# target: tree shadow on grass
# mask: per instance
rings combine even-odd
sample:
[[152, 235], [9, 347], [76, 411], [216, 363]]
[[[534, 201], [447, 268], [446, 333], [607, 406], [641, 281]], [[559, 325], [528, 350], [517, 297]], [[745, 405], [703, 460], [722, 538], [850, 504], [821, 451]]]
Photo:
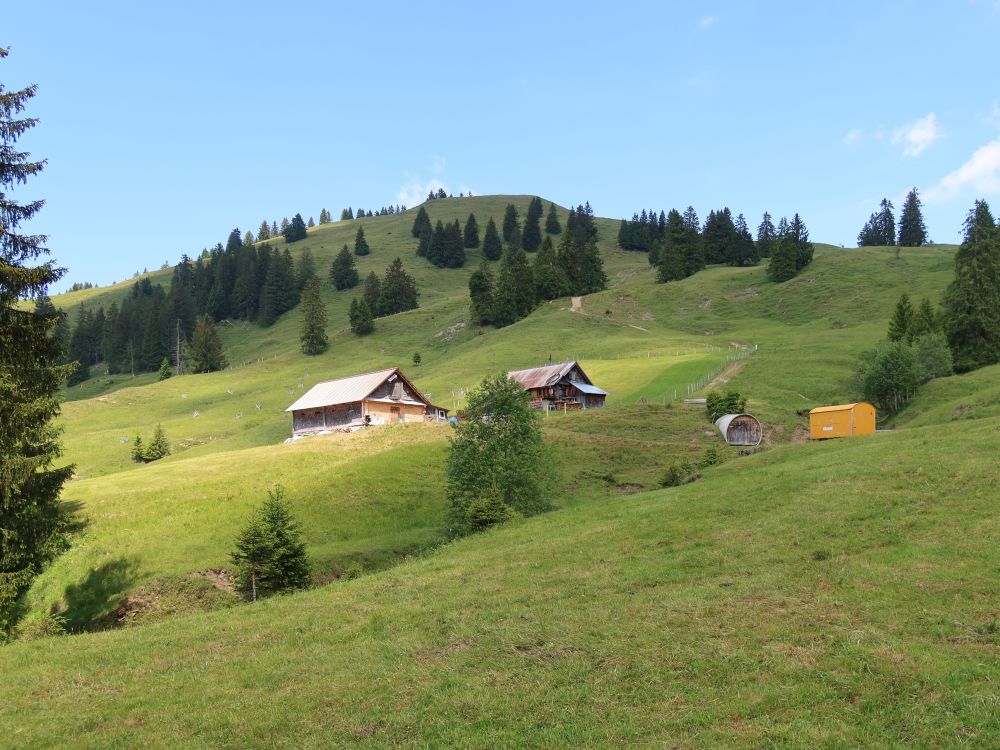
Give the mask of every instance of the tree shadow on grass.
[[114, 625], [116, 611], [139, 578], [136, 564], [129, 559], [121, 558], [104, 563], [88, 573], [84, 580], [67, 588], [63, 597], [65, 605], [57, 614], [64, 618], [66, 630], [73, 632], [93, 631], [106, 629]]

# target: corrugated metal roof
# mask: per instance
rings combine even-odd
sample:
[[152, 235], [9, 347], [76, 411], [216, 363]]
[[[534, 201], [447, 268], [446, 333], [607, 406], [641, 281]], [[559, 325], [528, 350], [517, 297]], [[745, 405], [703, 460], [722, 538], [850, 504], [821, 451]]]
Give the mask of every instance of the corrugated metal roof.
[[818, 407], [811, 410], [809, 414], [816, 413], [823, 413], [850, 410], [859, 405], [872, 406], [866, 402], [857, 402], [855, 403], [822, 407]]
[[288, 412], [356, 402], [360, 401], [370, 394], [384, 381], [391, 375], [397, 372], [398, 368], [389, 369], [318, 383], [284, 411]]
[[578, 363], [571, 361], [546, 366], [509, 372], [507, 376], [518, 382], [527, 389], [531, 389], [549, 387], [555, 384]]
[[575, 381], [570, 381], [572, 385], [582, 392], [587, 394], [598, 395], [607, 395], [607, 392], [595, 386]]

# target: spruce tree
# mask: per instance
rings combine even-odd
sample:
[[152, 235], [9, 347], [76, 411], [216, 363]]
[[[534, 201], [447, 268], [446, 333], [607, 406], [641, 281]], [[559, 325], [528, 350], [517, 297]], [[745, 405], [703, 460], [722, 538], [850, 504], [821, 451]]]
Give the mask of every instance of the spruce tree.
[[235, 582], [237, 590], [250, 602], [277, 593], [307, 588], [311, 581], [311, 568], [302, 537], [301, 526], [293, 517], [290, 504], [285, 500], [283, 488], [279, 485], [273, 490], [268, 490], [268, 498], [260, 509], [255, 509], [248, 522], [236, 537], [235, 550], [231, 556], [235, 569]]
[[813, 245], [809, 238], [809, 233], [804, 223], [797, 212], [788, 226], [786, 235], [791, 237], [794, 243], [796, 251], [796, 271], [800, 270], [810, 263], [813, 257]]
[[373, 270], [366, 278], [362, 291], [362, 299], [366, 304], [370, 311], [373, 317], [376, 313], [378, 304], [381, 294], [381, 279]]
[[485, 232], [483, 242], [483, 256], [489, 260], [494, 261], [499, 260], [502, 256], [503, 249], [493, 216], [491, 216], [488, 222]]
[[736, 234], [732, 254], [729, 259], [730, 265], [744, 266], [755, 265], [759, 259], [757, 248], [743, 214], [739, 214], [734, 224]]
[[433, 239], [433, 229], [425, 226], [422, 230], [419, 239], [416, 254], [419, 257], [426, 257], [430, 251], [430, 247]]
[[463, 243], [465, 248], [474, 248], [479, 247], [480, 241], [478, 227], [475, 215], [470, 213], [465, 225], [463, 232]]
[[431, 222], [426, 210], [422, 205], [418, 210], [411, 231], [412, 237], [419, 238], [425, 229], [431, 230], [432, 228]]
[[354, 215], [351, 207], [346, 207], [348, 208], [343, 209], [340, 216], [340, 221], [350, 220], [354, 220]]
[[549, 234], [559, 234], [562, 230], [558, 217], [556, 207], [554, 203], [550, 203], [550, 205], [546, 220], [545, 228], [545, 232]]
[[359, 256], [365, 256], [371, 253], [370, 248], [365, 238], [363, 227], [359, 226], [356, 234], [354, 246], [354, 253]]
[[131, 448], [130, 455], [132, 461], [136, 463], [141, 463], [145, 462], [146, 458], [145, 448], [141, 436], [137, 434]]
[[758, 227], [756, 243], [758, 256], [761, 258], [769, 258], [771, 254], [777, 235], [776, 231], [769, 213], [765, 212]]
[[917, 189], [913, 188], [907, 195], [902, 208], [899, 222], [898, 243], [900, 247], [918, 247], [924, 245], [927, 240], [927, 231], [922, 217], [921, 204]]
[[315, 277], [307, 282], [302, 294], [301, 305], [302, 320], [300, 338], [302, 352], [307, 355], [319, 355], [328, 348], [328, 338], [326, 333], [327, 317], [326, 307], [321, 297], [319, 283]]
[[527, 316], [533, 309], [536, 303], [535, 287], [531, 269], [526, 253], [519, 247], [508, 247], [504, 254], [498, 276], [494, 310], [495, 322], [498, 326], [509, 325]]
[[909, 342], [912, 338], [911, 332], [914, 313], [912, 305], [908, 294], [904, 292], [898, 300], [888, 327], [887, 337], [889, 341], [905, 341]]
[[[64, 274], [52, 261], [39, 261], [47, 252], [43, 235], [22, 233], [19, 228], [40, 211], [43, 200], [15, 201], [10, 191], [42, 171], [45, 161], [30, 161], [30, 154], [19, 149], [18, 140], [37, 123], [36, 119], [18, 117], [37, 90], [35, 85], [11, 92], [0, 83], [0, 531], [0, 638], [12, 628], [16, 604], [43, 564], [55, 553], [64, 515], [59, 500], [61, 488], [73, 472], [73, 466], [53, 467], [61, 452], [57, 438], [60, 429], [52, 423], [59, 411], [58, 389], [73, 367], [55, 365], [60, 355], [59, 343], [52, 335], [60, 317], [57, 313], [23, 309], [21, 303], [44, 292]], [[0, 47], [0, 64], [9, 52]]]
[[483, 257], [477, 270], [470, 277], [469, 283], [470, 301], [470, 316], [475, 324], [481, 325], [493, 322], [494, 310], [495, 280], [489, 264]]
[[165, 433], [160, 424], [158, 424], [154, 433], [153, 438], [146, 447], [143, 453], [143, 457], [144, 461], [149, 462], [156, 461], [169, 455], [171, 451]]
[[352, 300], [349, 313], [349, 319], [352, 332], [359, 336], [370, 334], [374, 329], [373, 314], [371, 308], [364, 299], [359, 300], [356, 298]]
[[924, 297], [914, 313], [910, 326], [911, 335], [916, 338], [929, 333], [936, 333], [941, 331], [941, 324], [940, 317], [934, 308], [929, 298]]
[[508, 204], [505, 210], [502, 226], [502, 235], [504, 242], [509, 246], [513, 235], [518, 226], [518, 214], [516, 208], [513, 204]]
[[996, 225], [988, 203], [984, 200], [976, 200], [973, 207], [969, 212], [963, 224], [963, 242], [968, 243], [980, 239], [981, 230], [988, 229], [994, 229]]
[[261, 223], [258, 233], [258, 241], [264, 241], [270, 239], [271, 235], [270, 228], [266, 220]]
[[954, 367], [957, 372], [966, 372], [983, 366], [1000, 362], [1000, 269], [1000, 229], [976, 224], [975, 207], [971, 213], [971, 225], [967, 231], [970, 239], [961, 245], [955, 256], [955, 276], [943, 295], [943, 328], [953, 355]]
[[691, 241], [691, 232], [685, 224], [682, 215], [675, 209], [671, 209], [666, 218], [664, 236], [656, 255], [658, 261], [657, 272], [657, 280], [661, 283], [680, 280], [687, 276], [688, 250], [688, 245]]
[[428, 243], [425, 256], [430, 262], [437, 266], [442, 267], [446, 265], [446, 261], [448, 241], [448, 231], [442, 221], [438, 219]]
[[243, 246], [248, 247], [254, 244], [255, 240], [253, 233], [249, 230], [247, 230], [243, 238], [242, 242]]
[[335, 289], [342, 290], [352, 288], [358, 285], [359, 281], [359, 275], [355, 265], [354, 257], [345, 243], [341, 250], [335, 258], [331, 265], [330, 274], [330, 280]]
[[192, 372], [197, 373], [206, 373], [224, 369], [227, 365], [222, 346], [215, 323], [209, 316], [204, 315], [199, 318], [194, 330], [189, 349], [189, 359]]
[[784, 282], [794, 277], [798, 273], [797, 263], [800, 252], [794, 237], [788, 233], [784, 233], [777, 241], [772, 251], [767, 270], [768, 279], [777, 282]]
[[418, 293], [415, 280], [403, 268], [401, 259], [397, 257], [388, 267], [382, 280], [377, 309], [377, 316], [386, 316], [418, 308]]
[[712, 264], [727, 263], [731, 265], [738, 265], [734, 261], [737, 250], [738, 241], [737, 234], [730, 211], [727, 207], [719, 211], [710, 211], [702, 233], [702, 238], [706, 264]]
[[447, 233], [446, 250], [442, 265], [448, 268], [459, 268], [464, 266], [466, 258], [462, 231], [460, 223], [457, 219], [449, 226]]
[[529, 252], [533, 252], [537, 250], [541, 243], [541, 220], [543, 213], [543, 208], [541, 199], [536, 196], [531, 199], [526, 215], [522, 235], [522, 246], [525, 251]]
[[158, 381], [163, 381], [172, 377], [173, 371], [169, 359], [164, 357], [161, 362], [157, 377]]
[[315, 264], [311, 250], [306, 246], [302, 251], [295, 265], [295, 276], [297, 289], [300, 293], [305, 287], [306, 283], [316, 275]]
[[558, 258], [551, 236], [546, 235], [534, 260], [532, 268], [536, 291], [536, 297], [540, 300], [552, 300], [569, 295], [569, 282]]

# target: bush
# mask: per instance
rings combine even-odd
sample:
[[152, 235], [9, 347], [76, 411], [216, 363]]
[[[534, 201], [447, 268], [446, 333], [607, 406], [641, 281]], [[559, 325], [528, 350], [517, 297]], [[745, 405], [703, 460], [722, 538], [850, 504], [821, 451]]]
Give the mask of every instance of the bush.
[[33, 640], [50, 637], [66, 635], [67, 618], [55, 613], [50, 613], [24, 620], [17, 626], [17, 639], [22, 640]]
[[505, 502], [499, 489], [494, 486], [487, 490], [484, 495], [473, 500], [466, 509], [466, 518], [469, 530], [474, 533], [511, 520], [515, 515], [514, 511]]
[[944, 334], [939, 332], [930, 332], [916, 337], [912, 344], [917, 364], [920, 383], [927, 382], [935, 378], [948, 376], [954, 373], [952, 354]]
[[724, 456], [718, 451], [717, 447], [709, 445], [699, 463], [700, 468], [705, 468], [720, 464], [725, 460]]
[[689, 462], [681, 462], [672, 464], [668, 467], [660, 481], [661, 487], [674, 487], [682, 485], [688, 482], [693, 472], [693, 468]]
[[720, 392], [714, 391], [707, 395], [706, 400], [706, 414], [709, 421], [713, 423], [721, 417], [727, 414], [737, 414], [745, 412], [747, 401], [746, 397], [735, 391], [730, 391], [724, 394]]
[[863, 397], [884, 412], [892, 412], [901, 407], [915, 391], [919, 382], [920, 372], [913, 348], [904, 341], [890, 342], [883, 341], [872, 351], [863, 354], [858, 373]]

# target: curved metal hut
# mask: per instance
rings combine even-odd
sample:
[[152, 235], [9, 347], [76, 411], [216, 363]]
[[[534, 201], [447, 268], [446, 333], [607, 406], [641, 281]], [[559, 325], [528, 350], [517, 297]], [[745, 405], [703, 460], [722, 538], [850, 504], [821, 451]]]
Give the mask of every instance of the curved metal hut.
[[760, 423], [754, 416], [744, 413], [739, 414], [727, 414], [716, 420], [715, 424], [726, 441], [730, 445], [758, 446], [762, 439], [762, 428]]

